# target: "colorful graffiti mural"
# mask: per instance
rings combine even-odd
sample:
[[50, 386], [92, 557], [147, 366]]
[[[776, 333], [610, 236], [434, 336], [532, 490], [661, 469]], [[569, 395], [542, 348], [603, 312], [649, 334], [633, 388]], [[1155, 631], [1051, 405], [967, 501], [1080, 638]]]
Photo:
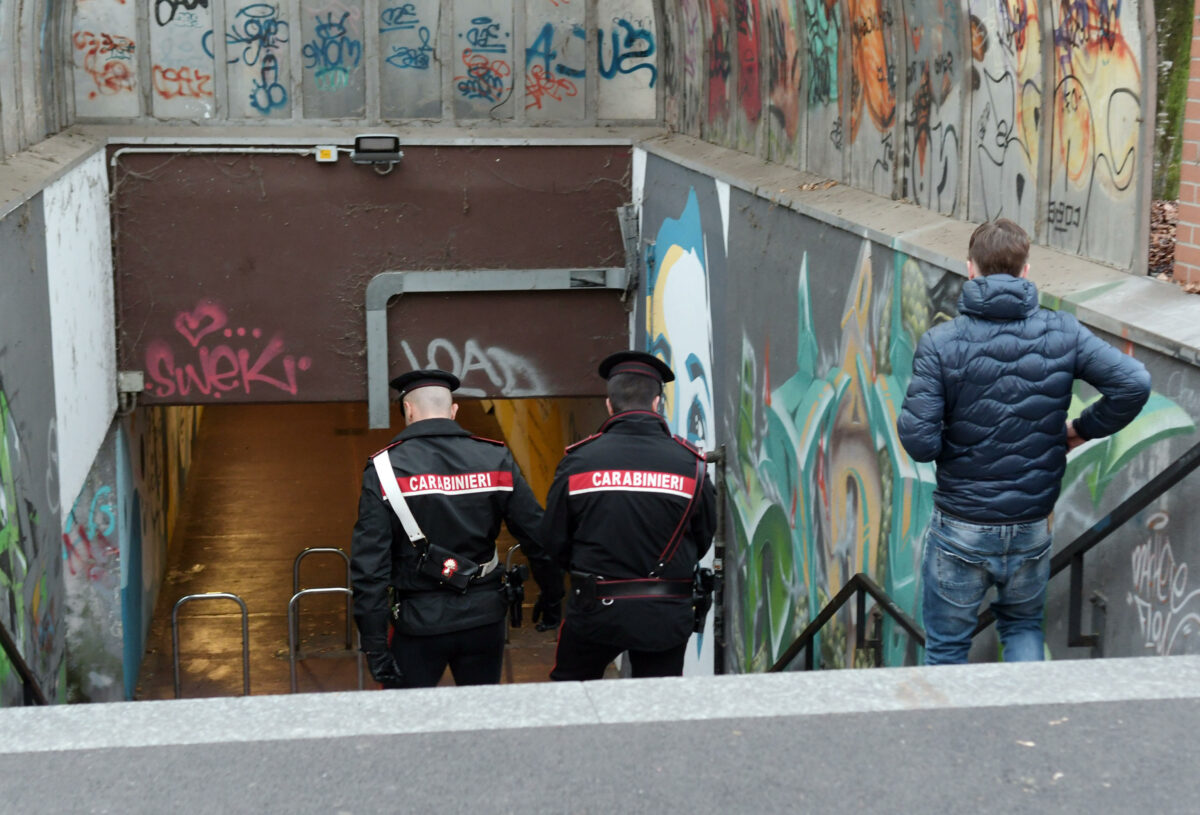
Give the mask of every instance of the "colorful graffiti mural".
[[768, 159], [781, 163], [795, 164], [799, 159], [800, 145], [799, 141], [802, 68], [800, 45], [800, 33], [794, 3], [789, 0], [769, 0], [766, 13], [765, 31], [767, 50], [768, 96], [770, 119], [768, 125]]

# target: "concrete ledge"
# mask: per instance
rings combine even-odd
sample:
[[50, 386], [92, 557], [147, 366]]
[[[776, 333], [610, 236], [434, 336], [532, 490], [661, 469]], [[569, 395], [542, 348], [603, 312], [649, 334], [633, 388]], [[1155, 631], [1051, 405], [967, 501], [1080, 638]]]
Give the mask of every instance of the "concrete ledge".
[[[673, 133], [638, 142], [637, 146], [645, 151], [819, 221], [905, 253], [920, 260], [965, 276], [966, 246], [976, 223], [946, 217], [914, 204], [892, 200], [834, 182], [811, 173], [762, 161], [757, 157]], [[1129, 272], [1041, 245], [1031, 247], [1031, 278], [1036, 282], [1046, 304], [1071, 311], [1090, 326], [1193, 364], [1200, 362], [1200, 297], [1186, 294], [1176, 285]]]
[[56, 751], [297, 740], [582, 726], [746, 719], [1136, 701], [1200, 699], [1200, 656], [1014, 664], [992, 663], [960, 666], [806, 672], [728, 676], [517, 685], [120, 703], [0, 710], [0, 755]]
[[46, 188], [96, 152], [104, 147], [104, 141], [81, 133], [67, 132], [45, 140], [0, 162], [0, 218], [4, 217], [40, 193]]

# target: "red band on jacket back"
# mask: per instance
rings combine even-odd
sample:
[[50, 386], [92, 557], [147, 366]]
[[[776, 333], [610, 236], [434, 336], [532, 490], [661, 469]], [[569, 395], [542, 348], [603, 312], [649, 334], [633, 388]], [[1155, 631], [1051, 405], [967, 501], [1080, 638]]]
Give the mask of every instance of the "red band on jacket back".
[[569, 494], [574, 495], [613, 490], [666, 494], [691, 499], [695, 486], [694, 478], [678, 474], [650, 471], [612, 470], [597, 470], [571, 475], [568, 481]]
[[453, 495], [500, 491], [513, 491], [513, 477], [511, 471], [493, 471], [450, 475], [430, 474], [420, 474], [397, 478], [404, 496], [434, 494]]

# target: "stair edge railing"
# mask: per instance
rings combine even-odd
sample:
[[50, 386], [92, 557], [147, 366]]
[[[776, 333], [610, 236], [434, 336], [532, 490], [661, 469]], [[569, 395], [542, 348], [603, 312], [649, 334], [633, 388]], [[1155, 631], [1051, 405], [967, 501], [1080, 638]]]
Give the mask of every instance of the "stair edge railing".
[[0, 645], [17, 672], [22, 682], [24, 698], [24, 705], [47, 705], [48, 701], [30, 666], [26, 663], [10, 633], [4, 625], [0, 622]]
[[865, 638], [866, 597], [869, 593], [876, 601], [875, 608], [888, 615], [923, 647], [926, 637], [920, 626], [867, 574], [860, 572], [852, 576], [836, 595], [829, 601], [767, 672], [782, 672], [794, 660], [801, 650], [805, 650], [805, 670], [814, 669], [815, 659], [812, 644], [817, 634], [853, 595], [857, 602], [858, 623], [856, 627], [857, 643], [859, 647], [871, 646], [878, 649], [882, 644], [879, 640], [869, 641]]

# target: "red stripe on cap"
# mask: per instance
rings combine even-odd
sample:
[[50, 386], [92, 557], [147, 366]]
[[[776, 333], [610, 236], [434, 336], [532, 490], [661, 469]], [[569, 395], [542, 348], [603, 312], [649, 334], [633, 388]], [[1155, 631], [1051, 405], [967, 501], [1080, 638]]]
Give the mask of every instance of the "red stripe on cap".
[[615, 374], [626, 373], [638, 374], [648, 376], [662, 382], [662, 373], [649, 364], [632, 361], [626, 361], [614, 365], [610, 372], [610, 376]]

